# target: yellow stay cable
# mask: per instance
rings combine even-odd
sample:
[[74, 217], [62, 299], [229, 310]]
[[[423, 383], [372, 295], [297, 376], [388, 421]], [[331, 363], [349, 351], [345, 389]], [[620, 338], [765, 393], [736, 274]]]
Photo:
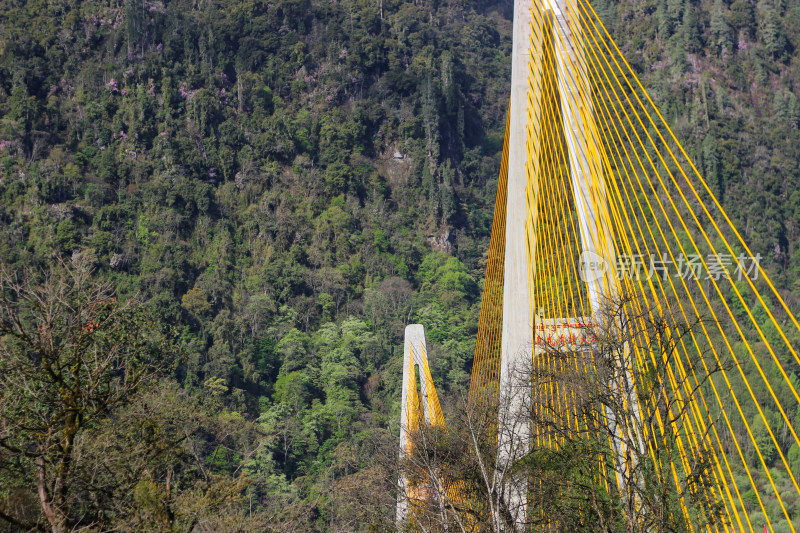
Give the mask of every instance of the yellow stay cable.
[[[739, 499], [744, 509], [744, 504], [741, 499], [741, 496], [735, 483], [735, 478], [728, 463], [726, 454], [722, 453], [723, 459], [726, 465], [726, 467], [731, 476], [731, 480], [734, 484]], [[721, 450], [722, 450], [722, 446], [719, 435], [716, 430], [716, 426], [712, 423], [714, 422], [709, 418], [714, 435]], [[625, 153], [632, 170], [638, 181], [638, 174], [636, 171], [635, 165], [633, 163], [630, 159], [630, 155], [628, 154], [626, 148]], [[630, 176], [627, 170], [627, 166], [623, 161], [622, 166], [628, 181], [633, 186]], [[682, 313], [687, 321], [688, 320], [685, 309], [683, 309], [683, 305], [680, 303], [680, 299], [678, 299], [678, 303]], [[677, 298], [677, 293], [671, 278], [670, 276], [668, 279], [673, 292]], [[627, 189], [623, 189], [625, 192], [625, 197], [630, 205], [632, 205], [632, 203], [629, 195]], [[615, 125], [612, 120], [611, 125], [616, 133], [617, 137], [621, 140], [621, 137]], [[615, 150], [620, 157], [620, 161], [622, 161], [621, 156], [619, 153], [619, 149], [614, 142], [609, 142], [610, 145], [614, 146]], [[742, 460], [742, 461], [746, 469], [746, 462], [737, 444], [737, 449]], [[700, 350], [698, 343], [697, 345], [697, 340], [693, 332], [692, 333], [693, 341], [699, 352]], [[645, 216], [645, 224], [652, 238], [652, 230], [649, 226], [649, 221], [648, 223]], [[643, 236], [641, 226], [636, 219], [636, 223], [639, 234]], [[643, 212], [642, 207], [637, 197], [636, 201], [639, 208], [640, 212]], [[610, 116], [605, 102], [602, 102], [603, 106], [606, 110], [606, 113]], [[661, 288], [662, 294], [666, 297], [664, 293], [663, 286], [659, 280], [659, 285]], [[659, 257], [663, 257], [663, 255], [656, 244]], [[692, 373], [695, 379], [695, 383], [697, 384], [697, 378], [692, 368]], [[712, 386], [715, 390], [714, 391], [718, 398], [720, 397], [717, 393], [712, 381]], [[700, 397], [703, 401], [703, 404], [706, 405], [701, 391]], [[645, 195], [644, 199], [649, 205], [649, 201]], [[749, 524], [749, 518], [748, 520], [748, 524], [750, 527], [751, 532], [752, 530], [752, 525]], [[670, 256], [674, 261], [674, 257], [670, 251]], [[644, 168], [640, 160], [639, 162], [641, 167]], [[727, 421], [729, 429], [730, 427], [730, 423], [731, 422]], [[717, 458], [717, 462], [719, 462], [717, 457], [715, 453], [714, 457]], [[707, 411], [709, 414], [708, 416], [710, 417], [710, 412], [711, 411]], [[652, 207], [650, 207], [651, 212], [653, 212]], [[737, 517], [738, 515], [738, 511], [736, 511]], [[618, 190], [617, 192], [618, 196], [619, 194]], [[721, 408], [722, 406], [721, 402], [720, 404]], [[733, 509], [736, 509], [735, 505]], [[747, 517], [746, 513], [745, 515], [746, 519]], [[685, 281], [684, 283], [683, 282], [685, 288]], [[752, 476], [751, 479], [751, 484], [752, 482]], [[626, 134], [627, 137], [627, 131]], [[638, 160], [638, 154], [637, 157]]]
[[[621, 53], [600, 19], [594, 11], [591, 5], [587, 3], [605, 33], [609, 38], [621, 58], [654, 110], [687, 161], [709, 195], [714, 201], [716, 207], [723, 216], [745, 250], [753, 257], [752, 251], [748, 247], [711, 190], [675, 136], [671, 129], [650, 97]], [[768, 314], [787, 346], [792, 352], [796, 360], [800, 365], [800, 357], [784, 334], [782, 329], [750, 279], [747, 278], [749, 284]], [[759, 264], [757, 268], [770, 287], [787, 314], [794, 324], [798, 331], [800, 331], [800, 324], [797, 320], [780, 295], [767, 274]], [[722, 233], [679, 164], [678, 166], [706, 214], [725, 244], [729, 252], [733, 255], [733, 251]], [[653, 120], [648, 113], [648, 118], [672, 157], [677, 163], [675, 156], [661, 135]]]
[[[787, 463], [782, 451], [781, 450], [776, 438], [770, 427], [769, 423], [764, 416], [760, 406], [754, 396], [753, 397], [754, 402], [759, 412], [770, 435], [774, 442], [782, 461], [787, 469], [787, 471], [791, 471], [790, 470]], [[761, 371], [759, 365], [758, 368], [762, 375], [763, 380], [764, 379], [771, 394], [776, 402], [784, 417], [786, 416], [785, 413], [777, 400], [771, 386], [766, 378]], [[742, 337], [746, 347], [747, 347], [750, 352], [752, 357], [755, 359], [754, 353], [752, 355], [752, 350], [746, 340], [737, 323], [734, 317], [734, 324]], [[733, 316], [729, 309], [727, 303], [724, 299], [718, 286], [715, 280], [713, 284], [719, 295], [722, 300], [722, 302], [728, 310], [733, 319]], [[780, 503], [785, 515], [786, 515], [787, 521], [789, 520], [789, 517], [782, 500], [776, 489], [774, 489], [778, 498], [779, 503]], [[774, 483], [771, 476], [770, 472], [766, 468], [766, 464], [764, 464], [767, 475], [774, 488]], [[746, 380], [746, 378], [742, 372], [742, 376], [749, 391], [753, 396], [752, 390]], [[793, 476], [790, 476], [799, 494], [800, 494], [800, 487], [797, 486], [797, 482]], [[711, 308], [710, 304], [707, 299], [704, 292], [703, 294], [704, 299], [706, 299], [706, 303], [709, 307], [713, 314], [713, 308]], [[661, 156], [660, 152], [656, 151], [664, 166], [667, 167], [666, 163]], [[684, 228], [687, 233], [691, 237], [688, 230], [682, 220], [683, 219], [679, 219]], [[674, 209], [677, 213], [677, 208], [669, 197], [668, 197]], [[728, 341], [726, 336], [724, 336], [724, 332], [721, 332], [727, 345]], [[789, 428], [796, 437], [794, 430], [789, 423]], [[645, 132], [648, 136], [652, 144], [652, 139], [649, 134], [650, 133]], [[701, 256], [701, 260], [705, 267], [705, 262]], [[695, 243], [695, 249], [699, 251], [696, 245]], [[695, 221], [699, 224], [694, 215]], [[638, 119], [638, 114], [634, 111]], [[661, 181], [660, 176], [659, 177], [659, 181]], [[761, 455], [760, 450], [759, 451], [759, 455]], [[641, 119], [639, 119], [639, 120], [641, 124]], [[790, 522], [790, 526], [793, 527]], [[668, 173], [670, 171], [667, 169]], [[703, 231], [701, 227], [701, 231]], [[663, 181], [662, 184], [663, 187]], [[648, 157], [649, 159], [649, 154]], [[670, 175], [671, 177], [671, 172]], [[712, 249], [713, 251], [713, 246]], [[684, 253], [685, 255], [685, 250]], [[740, 371], [741, 373], [741, 368]]]
[[[751, 354], [753, 361], [760, 373], [762, 378], [769, 389], [772, 396], [788, 427], [793, 434], [796, 443], [800, 446], [800, 440], [795, 432], [790, 420], [786, 414], [784, 409], [778, 400], [769, 381], [764, 374], [760, 364], [750, 348], [749, 343], [739, 327], [735, 314], [731, 312], [726, 300], [722, 294], [720, 289], [714, 279], [714, 285], [720, 297], [720, 299], [725, 306], [729, 314], [732, 321], [737, 328], [744, 342]], [[800, 404], [800, 396], [791, 382], [781, 364], [770, 344], [757, 322], [754, 318], [737, 287], [731, 282], [731, 284], [745, 310], [753, 323], [762, 339], [769, 350], [777, 367], [780, 369], [781, 373], [796, 399]], [[699, 229], [705, 238], [712, 251], [716, 254], [716, 251], [708, 236], [694, 213], [680, 189], [679, 185], [675, 179], [657, 148], [656, 147], [656, 152], [659, 156], [663, 165], [665, 167], [683, 200], [689, 210], [690, 213], [694, 219]], [[681, 171], [690, 187], [694, 190], [687, 176], [681, 169]], [[655, 124], [645, 109], [644, 111], [654, 128]], [[652, 145], [655, 147], [655, 143], [649, 133], [647, 133], [649, 139]], [[667, 149], [673, 157], [673, 160], [677, 161], [668, 146], [665, 145]], [[727, 246], [728, 246], [727, 242], [722, 234], [720, 232], [720, 236]], [[637, 118], [638, 119], [643, 128], [644, 125], [636, 112]], [[781, 329], [775, 321], [774, 323], [778, 328], [782, 335], [783, 334]], [[794, 353], [792, 346], [786, 341], [789, 348]], [[691, 239], [691, 233], [688, 232], [688, 228], [684, 228]], [[713, 218], [710, 217], [710, 213], [707, 213], [710, 219], [713, 224]], [[675, 207], [673, 202], [673, 208], [677, 212], [677, 207]], [[734, 252], [729, 246], [729, 250], [732, 254]], [[752, 281], [748, 278], [748, 282], [752, 284]], [[800, 487], [797, 487], [798, 492], [800, 493]], [[706, 267], [705, 261], [701, 259]], [[638, 98], [634, 91], [634, 96]], [[662, 142], [665, 142], [662, 137], [661, 136]], [[780, 447], [777, 443], [776, 441], [776, 446]], [[703, 205], [701, 200], [700, 205]], [[800, 359], [797, 360], [800, 364]], [[639, 101], [639, 102], [641, 106], [641, 101]], [[697, 249], [696, 243], [695, 248]], [[795, 485], [797, 486], [796, 480]]]
[[[612, 203], [611, 208], [612, 206], [612, 215], [617, 223], [621, 223], [619, 221], [619, 217], [618, 212], [617, 214]], [[670, 376], [673, 388], [675, 388], [676, 385], [674, 376], [671, 373]], [[692, 437], [693, 430], [690, 424], [690, 428], [691, 432], [690, 435], [691, 436], [693, 441], [697, 437]], [[676, 389], [676, 393], [677, 393], [679, 397], [679, 402], [680, 400], [680, 391]], [[621, 233], [620, 234], [624, 236], [625, 234], [624, 230], [619, 232]], [[690, 447], [691, 447], [693, 443], [691, 440], [690, 443]], [[602, 152], [605, 152], [602, 150], [600, 150], [602, 157]], [[610, 165], [609, 166], [609, 170], [611, 170]], [[651, 287], [652, 289], [652, 283], [650, 283]], [[679, 441], [679, 445], [683, 446], [681, 444]], [[641, 359], [639, 359], [640, 361], [640, 365], [641, 363]], [[684, 461], [685, 459], [685, 453], [684, 455]]]
[[[741, 407], [738, 407], [738, 401], [736, 401], [737, 407], [739, 410], [749, 434], [752, 440], [752, 433], [750, 430], [749, 425], [745, 419], [744, 421], [743, 413], [741, 413]], [[768, 471], [767, 470], [767, 475], [769, 476], [771, 484], [772, 484], [774, 489], [774, 482], [772, 482], [771, 477]], [[711, 346], [716, 356], [716, 349], [715, 351], [714, 346], [713, 343]], [[758, 450], [758, 452], [763, 464], [763, 457], [761, 457], [760, 450]], [[723, 414], [726, 418], [727, 420], [727, 414], [726, 414], [723, 409]], [[746, 463], [747, 462], [743, 460], [743, 464], [745, 465], [745, 468], [747, 468]], [[697, 316], [699, 316], [699, 313], [697, 311], [696, 306], [695, 309]], [[752, 475], [751, 477], [751, 484], [752, 482], [755, 488], [755, 484], [752, 480]], [[701, 327], [702, 325], [705, 332], [705, 327], [701, 322]], [[684, 253], [685, 255], [685, 249], [684, 251], [681, 245], [681, 249]], [[653, 165], [651, 161], [651, 166], [656, 170], [654, 166]], [[685, 287], [685, 283], [683, 280], [682, 282]], [[692, 302], [693, 307], [694, 305], [693, 300], [691, 300]], [[720, 402], [721, 407], [723, 407], [721, 401]], [[612, 86], [612, 91], [616, 91], [613, 88]], [[715, 393], [716, 395], [716, 389], [714, 386]], [[723, 371], [723, 375], [726, 376], [726, 375]], [[727, 383], [727, 377], [725, 377], [726, 381]], [[728, 383], [729, 388], [730, 388], [730, 384]], [[639, 135], [634, 132], [634, 133], [638, 136]], [[673, 234], [675, 233], [673, 228]], [[736, 443], [736, 444], [738, 448], [738, 443]], [[637, 160], [638, 158], [638, 153], [637, 155]], [[669, 220], [667, 219], [667, 220], [669, 224]], [[734, 401], [735, 399], [735, 394], [734, 396]], [[640, 160], [640, 164], [641, 166], [641, 162]], [[674, 261], [674, 257], [673, 255], [673, 259]], [[762, 502], [762, 506], [763, 508], [763, 504]], [[643, 165], [642, 168], [644, 169]], [[630, 124], [630, 119], [629, 122]], [[649, 160], [649, 155], [648, 158]], [[671, 222], [670, 225], [671, 227]], [[671, 250], [670, 253], [671, 255]], [[707, 336], [707, 331], [706, 334]], [[712, 383], [713, 385], [713, 380]], [[766, 465], [765, 468], [766, 470]], [[749, 468], [748, 471], [749, 473]]]
[[[741, 453], [741, 449], [738, 448], [738, 443], [736, 443], [740, 456], [742, 459], [743, 464], [749, 473], [745, 459]], [[723, 414], [726, 418], [726, 422], [727, 422], [729, 427], [732, 431], [729, 421], [727, 421], [727, 414], [724, 410], [724, 407], [720, 399], [719, 401], [720, 405], [723, 409]], [[756, 485], [752, 479], [752, 476], [750, 476], [751, 482], [755, 490], [757, 491]], [[716, 391], [716, 387], [714, 386], [712, 380], [712, 386], [716, 395], [719, 399], [719, 396]], [[670, 277], [670, 283], [673, 288], [673, 292], [675, 290]], [[674, 262], [674, 257], [670, 249], [670, 254]], [[692, 333], [693, 337], [696, 345], [697, 342], [694, 337], [694, 333]], [[727, 461], [726, 455], [723, 455], [723, 458]], [[644, 168], [640, 160], [639, 162], [643, 169]], [[682, 309], [682, 304], [680, 304], [680, 300], [678, 300], [679, 304]], [[645, 195], [645, 199], [649, 204], [649, 199], [648, 201]], [[685, 289], [685, 281], [682, 281]], [[695, 311], [698, 317], [697, 311], [695, 307]], [[636, 174], [637, 178], [638, 180], [638, 174]], [[677, 297], [677, 292], [675, 292], [675, 293]], [[717, 437], [719, 441], [719, 437], [717, 436]], [[638, 160], [638, 153], [637, 158]], [[652, 207], [651, 210], [652, 213]], [[699, 351], [699, 345], [698, 348]], [[713, 344], [712, 347], [713, 349]], [[707, 367], [706, 370], [707, 372]], [[762, 506], [763, 508], [763, 503]], [[684, 312], [685, 315], [685, 311]]]
[[[595, 179], [595, 187], [597, 190], [601, 190], [600, 189], [596, 183], [597, 183], [597, 177], [593, 174], [595, 173], [590, 173], [594, 181]], [[684, 469], [688, 468], [687, 467], [685, 456], [685, 454], [683, 454], [684, 464]], [[630, 435], [631, 428], [627, 427], [627, 425], [626, 424], [625, 431], [627, 431]], [[650, 450], [650, 454], [652, 457], [652, 447]], [[573, 72], [577, 71], [576, 70], [573, 65]], [[606, 242], [602, 242], [601, 245], [604, 246]], [[578, 92], [578, 94], [582, 96], [582, 92]], [[611, 255], [607, 253], [604, 255], [608, 256]], [[586, 117], [581, 117], [585, 120], [586, 120]], [[568, 58], [570, 62], [572, 60]], [[574, 81], [570, 80], [568, 81], [572, 82]], [[633, 370], [629, 369], [629, 372]], [[585, 201], [585, 197], [583, 200]], [[680, 442], [679, 440], [679, 444], [680, 446]], [[567, 111], [569, 110], [564, 110]], [[677, 477], [676, 480], [677, 482]]]
[[[547, 88], [543, 88], [539, 91], [545, 96], [542, 97], [547, 104], [544, 112], [549, 114], [550, 123], [554, 122], [552, 118], [553, 114], [552, 107], [555, 100], [552, 96], [552, 75], [546, 76], [542, 74], [533, 78], [536, 80], [546, 80], [548, 84]], [[563, 177], [563, 164], [558, 167], [558, 174]], [[553, 148], [549, 142], [548, 146], [552, 155]], [[603, 476], [604, 481], [607, 487], [607, 476]], [[552, 55], [552, 46], [550, 46], [549, 51], [550, 49]], [[547, 44], [551, 44], [549, 40]], [[551, 57], [551, 63], [553, 58]], [[563, 163], [563, 157], [561, 159]], [[555, 173], [554, 169], [552, 172]], [[574, 222], [573, 227], [574, 229]]]
[[[550, 97], [549, 101], [553, 101], [552, 97], [551, 99]], [[550, 81], [550, 79], [548, 76], [548, 81]], [[560, 170], [560, 169], [559, 168], [559, 170]], [[573, 227], [574, 227], [574, 226], [573, 225]]]

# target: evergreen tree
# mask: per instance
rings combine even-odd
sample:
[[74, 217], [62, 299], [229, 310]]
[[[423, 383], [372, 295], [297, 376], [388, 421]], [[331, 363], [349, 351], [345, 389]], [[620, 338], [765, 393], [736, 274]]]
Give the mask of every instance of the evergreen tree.
[[779, 90], [775, 92], [773, 100], [772, 107], [773, 115], [781, 121], [781, 122], [788, 121], [788, 109], [786, 101], [784, 98], [783, 91]]
[[678, 32], [684, 8], [683, 0], [666, 0], [658, 6], [663, 11], [659, 19], [661, 38], [667, 38]]
[[711, 38], [711, 42], [718, 54], [724, 54], [726, 50], [730, 50], [731, 40], [731, 30], [727, 20], [726, 9], [723, 0], [715, 0], [712, 8], [710, 22], [709, 31]]
[[667, 16], [672, 23], [674, 29], [680, 21], [684, 11], [684, 0], [667, 0], [666, 5]]
[[703, 141], [703, 163], [705, 178], [717, 198], [721, 198], [723, 192], [719, 171], [720, 163], [715, 140], [711, 135], [707, 135]]
[[127, 48], [127, 55], [130, 60], [138, 49], [142, 53], [144, 51], [139, 48], [143, 47], [144, 25], [144, 4], [142, 0], [126, 0], [125, 5]]
[[800, 105], [796, 96], [793, 92], [789, 92], [786, 100], [787, 112], [787, 119], [791, 128], [796, 128], [800, 122]]
[[742, 31], [748, 36], [753, 36], [755, 29], [755, 20], [752, 6], [748, 0], [737, 0], [730, 5], [730, 24], [735, 30]]
[[686, 2], [684, 8], [682, 19], [681, 30], [683, 44], [686, 51], [690, 53], [695, 53], [702, 49], [702, 45], [697, 17], [695, 10], [690, 2]]
[[666, 40], [672, 35], [673, 27], [668, 15], [665, 1], [663, 0], [658, 2], [656, 10], [656, 18], [658, 22], [658, 32], [659, 36], [662, 40]]
[[758, 22], [760, 37], [765, 46], [766, 50], [771, 54], [774, 59], [781, 59], [785, 53], [786, 39], [778, 10], [772, 0], [760, 0], [757, 6]]

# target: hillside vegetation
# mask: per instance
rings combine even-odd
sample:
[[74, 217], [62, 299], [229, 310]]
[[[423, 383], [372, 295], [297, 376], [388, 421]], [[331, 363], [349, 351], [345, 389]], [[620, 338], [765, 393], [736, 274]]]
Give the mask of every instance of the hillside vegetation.
[[[180, 531], [298, 531], [382, 530], [393, 519], [392, 466], [398, 432], [403, 326], [416, 321], [426, 326], [434, 379], [440, 392], [459, 391], [468, 385], [509, 92], [512, 2], [360, 0], [169, 0], [0, 0], [0, 257], [10, 271], [28, 270], [33, 283], [58, 260], [92, 270], [98, 283], [108, 282], [121, 303], [136, 297], [150, 324], [165, 330], [177, 362], [159, 370], [133, 401], [112, 407], [81, 427], [76, 464], [103, 463], [104, 472], [75, 468], [64, 502], [68, 528]], [[593, 5], [755, 252], [759, 252], [792, 309], [800, 309], [800, 4], [782, 1], [603, 0]], [[41, 509], [34, 458], [0, 449], [0, 529], [54, 526]], [[800, 449], [791, 450], [786, 450], [800, 471]]]

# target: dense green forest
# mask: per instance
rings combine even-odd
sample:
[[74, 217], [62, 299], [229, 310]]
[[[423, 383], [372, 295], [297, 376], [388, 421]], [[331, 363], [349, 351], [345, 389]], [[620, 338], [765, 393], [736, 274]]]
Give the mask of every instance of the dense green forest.
[[[76, 471], [65, 500], [68, 529], [144, 531], [381, 531], [393, 518], [391, 462], [398, 438], [403, 326], [414, 321], [426, 325], [433, 376], [440, 392], [463, 390], [469, 380], [509, 91], [512, 4], [473, 0], [217, 0], [29, 0], [0, 0], [0, 258], [11, 272], [30, 268], [34, 278], [59, 261], [92, 270], [97, 283], [108, 283], [119, 301], [139, 301], [147, 328], [162, 330], [175, 358], [129, 401], [86, 423], [76, 441], [84, 459], [104, 457], [106, 473]], [[760, 253], [792, 310], [800, 305], [800, 4], [778, 0], [599, 0], [593, 5], [755, 252]], [[44, 529], [47, 522], [37, 498], [35, 464], [0, 452], [0, 530]], [[800, 469], [800, 449], [790, 450], [786, 450]]]

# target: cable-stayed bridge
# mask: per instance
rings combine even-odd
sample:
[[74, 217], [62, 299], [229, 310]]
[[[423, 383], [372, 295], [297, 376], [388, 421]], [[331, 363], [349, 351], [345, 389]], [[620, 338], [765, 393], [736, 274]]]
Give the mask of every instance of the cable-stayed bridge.
[[[736, 227], [649, 96], [588, 0], [515, 0], [511, 94], [469, 395], [471, 405], [494, 406], [495, 467], [522, 458], [533, 446], [557, 448], [569, 437], [604, 428], [609, 437], [597, 467], [596, 485], [608, 491], [616, 505], [647, 506], [641, 491], [647, 471], [673, 491], [688, 531], [753, 532], [778, 528], [796, 532], [793, 521], [800, 510], [800, 473], [791, 453], [800, 453], [797, 416], [800, 411], [800, 323]], [[427, 363], [423, 326], [410, 326], [406, 333], [402, 408], [401, 457], [414, 453], [411, 434], [420, 427], [446, 426]], [[529, 504], [532, 479], [505, 476], [496, 491], [504, 508], [490, 510], [508, 525], [533, 523]], [[414, 505], [439, 489], [402, 478], [397, 520], [414, 521]], [[619, 410], [609, 402], [594, 402], [594, 414], [579, 406], [588, 376], [605, 375], [608, 394], [619, 399]], [[475, 505], [462, 481], [440, 489], [454, 507]], [[559, 420], [566, 434], [556, 435], [542, 423]], [[601, 373], [598, 361], [611, 361], [612, 370]], [[549, 375], [547, 383], [535, 377]]]

